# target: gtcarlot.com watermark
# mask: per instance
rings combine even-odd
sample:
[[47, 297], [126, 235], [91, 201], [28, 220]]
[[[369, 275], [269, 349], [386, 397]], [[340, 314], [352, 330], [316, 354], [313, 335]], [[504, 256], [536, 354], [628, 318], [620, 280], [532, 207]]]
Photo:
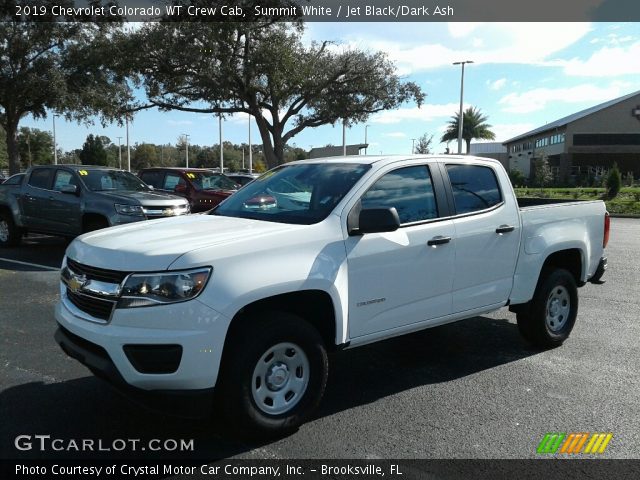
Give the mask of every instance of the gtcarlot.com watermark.
[[50, 435], [36, 434], [38, 435], [18, 435], [14, 441], [14, 445], [17, 450], [24, 451], [34, 450], [44, 452], [50, 451], [61, 452], [113, 452], [136, 451], [171, 452], [185, 452], [194, 451], [194, 439], [148, 439], [144, 440], [139, 438], [118, 438], [109, 440], [84, 438], [80, 439], [70, 439], [54, 438]]

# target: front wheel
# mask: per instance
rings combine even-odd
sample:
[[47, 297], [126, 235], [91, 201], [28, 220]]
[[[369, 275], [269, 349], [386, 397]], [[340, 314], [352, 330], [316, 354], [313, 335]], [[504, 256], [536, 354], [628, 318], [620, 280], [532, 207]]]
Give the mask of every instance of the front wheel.
[[3, 211], [4, 212], [0, 212], [0, 247], [13, 247], [19, 245], [23, 234], [22, 230], [15, 225], [13, 218], [11, 214]]
[[328, 360], [323, 340], [315, 328], [298, 316], [283, 312], [274, 312], [249, 318], [231, 334], [230, 343], [225, 348], [219, 393], [226, 419], [232, 429], [260, 437], [272, 437], [291, 433], [309, 417], [318, 405], [324, 392], [328, 373]]
[[577, 287], [573, 275], [563, 268], [543, 273], [532, 299], [517, 315], [518, 327], [523, 337], [534, 346], [541, 348], [551, 348], [561, 345], [569, 336], [574, 326], [578, 310], [578, 300]]

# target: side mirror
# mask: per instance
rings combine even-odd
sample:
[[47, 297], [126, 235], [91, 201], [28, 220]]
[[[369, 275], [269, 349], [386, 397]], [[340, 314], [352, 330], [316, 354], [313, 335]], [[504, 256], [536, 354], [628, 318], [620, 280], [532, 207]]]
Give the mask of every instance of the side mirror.
[[374, 233], [391, 232], [396, 231], [400, 226], [400, 222], [397, 211], [393, 206], [389, 208], [378, 208], [364, 209], [360, 211], [358, 219], [358, 227], [349, 233], [354, 235], [361, 234]]
[[187, 192], [187, 188], [186, 185], [182, 184], [177, 184], [174, 188], [174, 192], [180, 194], [184, 194]]
[[61, 186], [60, 191], [62, 193], [75, 195], [79, 193], [78, 185], [68, 184], [66, 185]]

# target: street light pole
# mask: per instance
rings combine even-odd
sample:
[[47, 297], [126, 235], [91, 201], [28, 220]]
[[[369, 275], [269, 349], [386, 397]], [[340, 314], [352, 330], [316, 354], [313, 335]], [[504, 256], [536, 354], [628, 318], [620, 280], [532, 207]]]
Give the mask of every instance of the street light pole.
[[366, 146], [365, 147], [365, 155], [367, 155], [367, 149], [368, 144], [367, 137], [367, 132], [369, 125], [365, 125], [365, 140], [364, 142]]
[[54, 164], [56, 165], [58, 164], [57, 153], [57, 146], [56, 133], [55, 118], [59, 116], [59, 115], [54, 114], [53, 117], [53, 127], [54, 155]]
[[120, 136], [118, 136], [119, 144], [119, 169], [122, 169], [122, 158], [121, 145], [121, 141], [122, 137]]
[[189, 145], [188, 138], [191, 136], [183, 132], [183, 136], [185, 137], [185, 141], [186, 159], [185, 157], [186, 163], [186, 168], [189, 168], [189, 158], [188, 149]]
[[462, 154], [462, 144], [463, 122], [463, 103], [464, 81], [464, 70], [465, 64], [475, 63], [470, 60], [466, 60], [468, 61], [454, 62], [453, 65], [461, 65], [461, 76], [460, 99], [459, 115], [458, 136], [458, 154]]
[[415, 152], [415, 143], [416, 139], [414, 138], [412, 138], [412, 149], [411, 153], [414, 154]]

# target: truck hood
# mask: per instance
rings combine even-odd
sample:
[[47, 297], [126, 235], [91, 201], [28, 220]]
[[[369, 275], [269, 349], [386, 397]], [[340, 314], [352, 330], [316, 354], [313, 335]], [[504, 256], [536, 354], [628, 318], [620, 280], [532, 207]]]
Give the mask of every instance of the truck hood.
[[182, 197], [161, 192], [147, 191], [137, 191], [114, 190], [110, 191], [99, 191], [95, 193], [113, 201], [129, 204], [139, 204], [145, 206], [168, 206], [186, 203], [186, 200]]
[[252, 244], [258, 245], [268, 236], [285, 234], [305, 227], [301, 225], [294, 225], [230, 217], [197, 214], [128, 224], [90, 232], [79, 237], [71, 243], [66, 252], [67, 256], [80, 263], [101, 268], [124, 271], [158, 271], [167, 269], [175, 260], [184, 254], [197, 249], [250, 240]]

